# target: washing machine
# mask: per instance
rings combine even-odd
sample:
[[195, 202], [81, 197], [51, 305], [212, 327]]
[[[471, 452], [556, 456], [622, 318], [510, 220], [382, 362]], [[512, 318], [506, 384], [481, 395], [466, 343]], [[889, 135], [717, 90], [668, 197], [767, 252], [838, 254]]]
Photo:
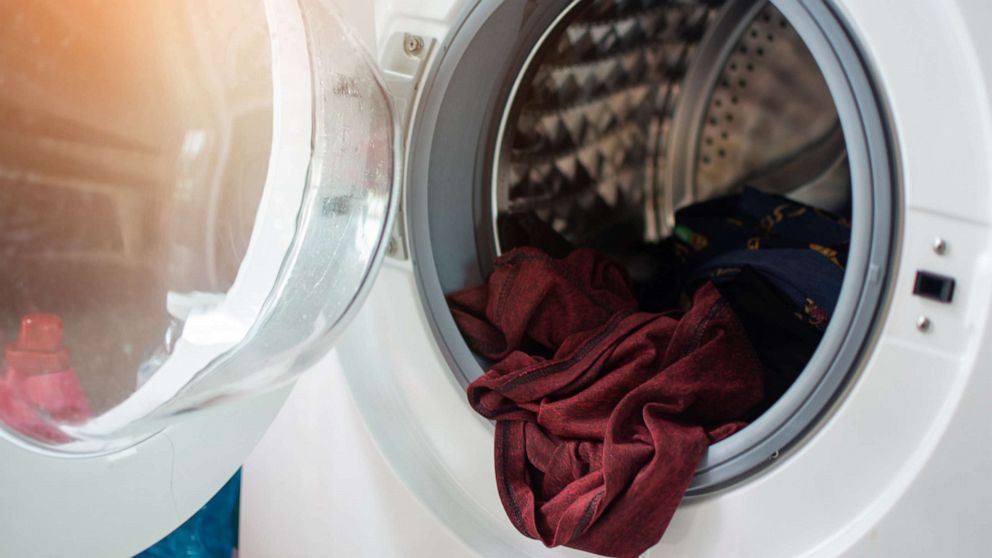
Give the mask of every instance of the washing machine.
[[[309, 513], [308, 524], [350, 520], [379, 546], [351, 547], [351, 553], [507, 556], [579, 555], [568, 549], [549, 549], [519, 534], [505, 514], [493, 478], [493, 426], [470, 409], [463, 390], [485, 370], [458, 331], [444, 297], [485, 281], [496, 256], [521, 244], [520, 223], [534, 223], [635, 266], [644, 258], [611, 230], [650, 244], [671, 235], [678, 209], [751, 186], [848, 216], [852, 234], [843, 287], [820, 345], [795, 383], [748, 427], [709, 448], [674, 519], [650, 556], [773, 556], [984, 555], [992, 463], [984, 402], [992, 392], [990, 220], [992, 216], [992, 45], [983, 30], [992, 24], [992, 8], [977, 0], [502, 0], [385, 0], [369, 3], [293, 0], [58, 4], [39, 0], [1, 7], [0, 94], [5, 124], [0, 152], [4, 375], [0, 393], [3, 504], [0, 555], [126, 555], [140, 550], [182, 522], [230, 476], [276, 419], [245, 471], [246, 521], [256, 537], [291, 537], [260, 518]], [[388, 542], [397, 509], [417, 517], [403, 528], [430, 541], [414, 548]], [[374, 482], [347, 484], [365, 464], [375, 468]]]

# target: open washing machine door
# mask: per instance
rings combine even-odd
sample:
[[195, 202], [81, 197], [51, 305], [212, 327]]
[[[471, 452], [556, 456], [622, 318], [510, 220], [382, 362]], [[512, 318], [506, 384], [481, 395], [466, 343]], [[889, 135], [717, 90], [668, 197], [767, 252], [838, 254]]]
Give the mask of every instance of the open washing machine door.
[[0, 339], [4, 346], [0, 376], [0, 475], [5, 503], [0, 509], [0, 556], [117, 556], [137, 552], [183, 522], [234, 472], [278, 409], [292, 380], [322, 355], [361, 303], [384, 254], [396, 207], [398, 144], [393, 110], [377, 69], [333, 11], [321, 0], [242, 0], [55, 3], [35, 0], [0, 6], [0, 294]]

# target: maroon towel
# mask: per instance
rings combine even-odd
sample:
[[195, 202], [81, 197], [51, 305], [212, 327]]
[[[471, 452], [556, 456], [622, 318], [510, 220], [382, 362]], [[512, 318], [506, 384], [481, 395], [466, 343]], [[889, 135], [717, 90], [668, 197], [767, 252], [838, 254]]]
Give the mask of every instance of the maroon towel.
[[478, 413], [497, 422], [495, 440], [496, 477], [500, 496], [510, 520], [522, 533], [552, 546], [562, 545], [609, 556], [636, 556], [655, 544], [663, 534], [709, 444], [733, 434], [744, 425], [738, 419], [762, 399], [762, 368], [734, 314], [711, 284], [698, 289], [691, 309], [681, 318], [639, 312], [623, 269], [596, 252], [581, 249], [558, 261], [535, 249], [521, 248], [500, 257], [487, 285], [452, 295], [449, 300], [458, 325], [475, 351], [497, 363], [468, 387], [468, 399]]

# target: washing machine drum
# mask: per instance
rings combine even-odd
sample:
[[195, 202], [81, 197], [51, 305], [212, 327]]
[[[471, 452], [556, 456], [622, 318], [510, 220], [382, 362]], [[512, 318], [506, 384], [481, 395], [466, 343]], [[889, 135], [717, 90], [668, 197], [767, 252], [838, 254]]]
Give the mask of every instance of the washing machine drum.
[[[714, 3], [645, 3], [637, 6], [601, 2], [572, 8], [574, 12], [535, 54], [515, 88], [502, 139], [496, 175], [495, 209], [498, 221], [531, 214], [575, 244], [603, 246], [603, 232], [619, 225], [637, 231], [649, 241], [669, 234], [674, 209], [737, 191], [745, 184], [842, 213], [850, 200], [850, 179], [840, 122], [828, 87], [812, 55], [781, 12], [769, 4], [757, 11], [753, 2], [731, 2], [718, 19]], [[510, 248], [498, 234], [500, 249]]]
[[[851, 223], [850, 255], [840, 298], [820, 346], [793, 387], [747, 429], [711, 447], [689, 491], [692, 495], [733, 484], [769, 464], [815, 425], [845, 385], [869, 332], [880, 299], [893, 219], [889, 148], [867, 75], [858, 58], [838, 56], [837, 44], [852, 46], [835, 18], [816, 28], [797, 2], [746, 1], [642, 1], [547, 2], [532, 11], [513, 1], [495, 11], [479, 27], [461, 57], [450, 62], [451, 77], [431, 121], [430, 152], [413, 158], [410, 211], [413, 248], [421, 263], [420, 278], [438, 339], [464, 385], [479, 377], [487, 363], [471, 353], [445, 310], [443, 295], [483, 283], [497, 255], [519, 246], [534, 246], [553, 253], [564, 247], [593, 247], [624, 264], [636, 284], [659, 267], [652, 246], [673, 234], [676, 211], [693, 204], [741, 192], [746, 186], [801, 202], [837, 215]], [[497, 56], [483, 46], [498, 37], [506, 52]], [[462, 130], [482, 130], [477, 137]]]

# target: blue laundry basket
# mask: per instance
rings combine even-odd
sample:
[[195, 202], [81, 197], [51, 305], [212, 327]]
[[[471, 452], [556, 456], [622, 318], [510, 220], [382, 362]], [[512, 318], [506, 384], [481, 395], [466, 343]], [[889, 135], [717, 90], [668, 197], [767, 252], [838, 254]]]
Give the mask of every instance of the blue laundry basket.
[[239, 470], [224, 486], [219, 492], [192, 517], [172, 533], [145, 551], [137, 555], [137, 558], [231, 558], [237, 547], [238, 539], [240, 487], [241, 475]]

